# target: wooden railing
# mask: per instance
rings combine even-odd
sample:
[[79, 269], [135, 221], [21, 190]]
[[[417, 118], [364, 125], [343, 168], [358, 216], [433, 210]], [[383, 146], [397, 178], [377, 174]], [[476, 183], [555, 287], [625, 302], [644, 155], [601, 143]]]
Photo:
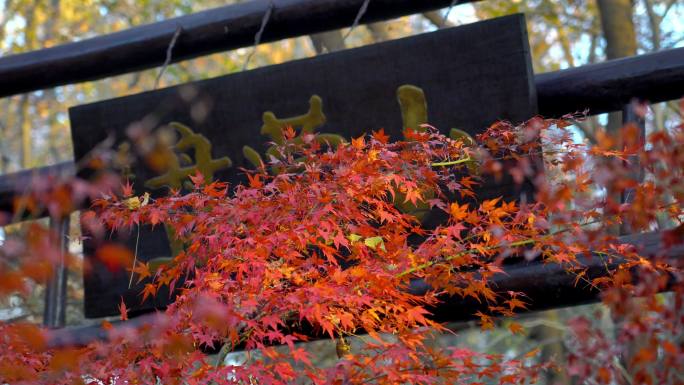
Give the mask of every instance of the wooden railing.
[[[489, 282], [498, 292], [523, 292], [529, 300], [529, 306], [525, 311], [536, 311], [597, 302], [598, 291], [586, 284], [578, 284], [576, 275], [571, 274], [559, 264], [546, 264], [542, 262], [532, 262], [530, 263], [519, 263], [503, 266], [504, 274], [497, 274]], [[75, 345], [85, 345], [93, 341], [107, 339], [109, 333], [99, 325], [56, 330], [49, 335], [48, 345], [52, 347], [61, 347]], [[481, 304], [474, 300], [463, 299], [459, 297], [450, 297], [436, 309], [431, 309], [437, 320], [453, 322], [466, 321], [476, 319], [473, 315], [477, 310], [486, 310]], [[622, 237], [619, 242], [632, 244], [644, 256], [684, 257], [684, 244], [669, 248], [663, 256], [662, 233], [648, 233]], [[588, 280], [604, 276], [607, 268], [616, 268], [619, 262], [613, 262], [610, 266], [606, 266], [604, 258], [598, 255], [588, 257], [579, 255], [578, 260], [587, 269], [584, 277]], [[118, 323], [118, 327], [133, 328], [154, 324], [157, 314], [152, 313], [140, 316], [124, 323]], [[422, 280], [415, 280], [411, 286], [411, 291], [418, 294], [430, 289]]]
[[361, 16], [359, 22], [364, 24], [471, 2], [478, 0], [369, 0], [364, 8], [366, 0], [253, 0], [248, 2], [225, 6], [138, 27], [111, 34], [40, 50], [0, 58], [0, 97], [58, 86], [103, 78], [160, 66], [165, 62], [169, 45], [178, 32], [178, 36], [173, 48], [171, 63], [217, 52], [255, 45], [255, 36], [265, 21], [265, 27], [259, 41], [264, 43], [352, 26], [357, 16]]

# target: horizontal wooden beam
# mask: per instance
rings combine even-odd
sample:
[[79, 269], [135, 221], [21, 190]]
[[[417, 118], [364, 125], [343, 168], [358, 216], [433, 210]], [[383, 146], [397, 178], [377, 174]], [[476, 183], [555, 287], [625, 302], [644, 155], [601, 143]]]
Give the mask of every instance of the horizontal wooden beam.
[[[554, 263], [546, 264], [539, 262], [522, 262], [503, 266], [504, 273], [495, 275], [490, 281], [491, 286], [498, 294], [510, 291], [525, 293], [529, 311], [534, 311], [585, 304], [598, 301], [598, 291], [581, 282], [577, 284], [575, 275], [569, 273], [562, 267]], [[97, 340], [107, 340], [108, 332], [98, 325], [55, 330], [50, 333], [49, 346], [54, 347], [81, 346]], [[674, 258], [684, 258], [684, 244], [667, 249], [662, 242], [662, 233], [655, 232], [622, 237], [619, 242], [633, 244], [643, 256], [654, 256]], [[485, 310], [475, 301], [454, 297], [447, 300], [433, 311], [435, 317], [442, 322], [455, 322], [475, 319], [474, 313], [479, 310]], [[588, 269], [585, 278], [590, 279], [606, 275], [606, 265], [603, 259], [597, 256], [579, 258]], [[159, 314], [154, 313], [140, 316], [129, 321], [113, 323], [115, 328], [134, 328], [146, 325], [153, 325]], [[419, 295], [430, 289], [423, 281], [418, 280], [413, 282], [411, 291]], [[609, 268], [616, 268], [618, 263], [613, 263]], [[313, 338], [321, 338], [321, 335], [312, 335]]]
[[[159, 66], [164, 63], [168, 47], [179, 28], [180, 34], [173, 48], [171, 63], [208, 54], [252, 45], [266, 13], [272, 10], [260, 42], [267, 42], [350, 26], [365, 0], [272, 0], [254, 0], [249, 2], [230, 5], [54, 47], [0, 58], [0, 97], [113, 76]], [[595, 114], [619, 109], [633, 97], [655, 102], [680, 98], [684, 87], [684, 47], [665, 51], [537, 75], [540, 114], [547, 116], [557, 116], [572, 111], [588, 108]], [[360, 22], [367, 23], [450, 6], [452, 0], [372, 0]], [[457, 5], [478, 0], [457, 0]]]
[[[103, 78], [156, 67], [165, 63], [168, 48], [176, 32], [180, 31], [172, 51], [171, 63], [213, 53], [253, 45], [265, 15], [270, 14], [261, 39], [263, 43], [352, 26], [365, 0], [253, 0], [247, 2], [230, 5], [137, 27], [114, 33], [54, 47], [0, 58], [0, 97]], [[478, 0], [374, 0], [369, 3], [360, 23], [368, 23], [428, 11]]]
[[74, 176], [75, 168], [74, 162], [66, 161], [53, 165], [25, 170], [0, 176], [0, 193], [15, 191], [21, 191], [23, 187], [29, 187], [31, 181], [37, 178], [55, 177], [60, 178], [69, 178]]
[[[529, 304], [527, 311], [538, 311], [597, 302], [599, 298], [599, 291], [586, 282], [606, 275], [608, 269], [615, 269], [624, 262], [616, 259], [607, 264], [605, 257], [595, 254], [591, 256], [577, 256], [583, 266], [587, 268], [582, 280], [578, 281], [576, 275], [568, 272], [557, 263], [544, 263], [537, 261], [516, 263], [502, 266], [505, 273], [494, 275], [489, 283], [495, 292], [504, 294], [510, 291], [524, 293]], [[668, 247], [663, 242], [663, 232], [651, 232], [620, 237], [617, 243], [634, 245], [641, 255], [648, 258], [661, 257], [672, 259], [684, 258], [684, 244]], [[486, 311], [486, 307], [473, 300], [456, 297], [450, 299], [434, 311], [435, 316], [441, 321], [463, 321], [473, 319], [473, 313], [478, 310]], [[417, 293], [429, 289], [423, 282], [416, 282], [414, 288]]]
[[[633, 98], [638, 98], [652, 103], [678, 99], [684, 97], [684, 47], [660, 52], [609, 61], [575, 68], [536, 75], [535, 80], [540, 115], [547, 117], [556, 117], [564, 114], [588, 109], [590, 115], [619, 110]], [[53, 166], [49, 166], [7, 175], [0, 175], [0, 212], [11, 212], [13, 197], [24, 191], [32, 176], [64, 175], [73, 175], [74, 166], [69, 161]], [[0, 68], [0, 83], [2, 83], [2, 72]]]
[[606, 112], [619, 111], [634, 98], [653, 103], [678, 99], [684, 97], [684, 47], [658, 52], [602, 62], [569, 69], [535, 75], [535, 81], [537, 89], [539, 113], [546, 117], [556, 117], [567, 113], [589, 109], [589, 113], [593, 115]]
[[[67, 181], [73, 178], [75, 174], [75, 166], [73, 162], [69, 161], [53, 165], [21, 171], [14, 173], [4, 175], [0, 175], [0, 225], [3, 225], [3, 214], [18, 220], [26, 219], [26, 213], [21, 213], [15, 218], [15, 204], [16, 199], [26, 195], [39, 185], [48, 190], [60, 181]], [[34, 219], [47, 215], [45, 210], [33, 215]], [[48, 185], [47, 181], [51, 181]]]

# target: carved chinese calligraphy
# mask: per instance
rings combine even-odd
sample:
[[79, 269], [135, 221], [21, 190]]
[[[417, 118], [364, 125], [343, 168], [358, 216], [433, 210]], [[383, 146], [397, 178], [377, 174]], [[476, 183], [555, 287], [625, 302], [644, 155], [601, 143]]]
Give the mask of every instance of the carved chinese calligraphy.
[[[266, 111], [263, 115], [263, 124], [260, 133], [269, 137], [277, 145], [282, 145], [286, 143], [283, 131], [286, 127], [299, 128], [299, 135], [291, 140], [295, 143], [301, 143], [303, 139], [303, 135], [310, 134], [314, 134], [317, 141], [324, 144], [329, 144], [335, 146], [345, 141], [342, 136], [335, 134], [315, 133], [314, 130], [322, 125], [326, 122], [326, 118], [323, 112], [322, 99], [317, 95], [312, 95], [309, 101], [309, 108], [308, 113], [294, 117], [278, 119], [272, 111]], [[247, 160], [255, 166], [260, 167], [264, 163], [258, 152], [249, 146], [243, 146], [243, 154]], [[275, 145], [266, 150], [266, 154], [271, 157], [277, 158], [280, 154], [277, 153], [277, 148]]]
[[194, 150], [195, 160], [195, 164], [188, 166], [181, 166], [181, 156], [169, 156], [167, 168], [165, 174], [150, 179], [145, 183], [145, 187], [152, 189], [156, 189], [165, 186], [180, 189], [188, 176], [193, 174], [198, 170], [208, 180], [213, 180], [215, 171], [227, 168], [232, 167], [232, 161], [227, 157], [223, 157], [216, 159], [212, 159], [212, 146], [209, 140], [205, 136], [195, 133], [188, 127], [179, 123], [174, 122], [169, 125], [181, 134], [181, 138], [174, 146], [177, 151], [184, 152], [191, 149]]

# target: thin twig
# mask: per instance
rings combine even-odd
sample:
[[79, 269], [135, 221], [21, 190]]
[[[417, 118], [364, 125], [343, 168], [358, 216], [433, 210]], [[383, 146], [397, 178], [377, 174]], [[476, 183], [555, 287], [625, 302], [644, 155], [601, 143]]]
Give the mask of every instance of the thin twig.
[[443, 25], [445, 25], [448, 19], [450, 13], [454, 6], [457, 4], [458, 0], [452, 0], [452, 1], [448, 8], [443, 17], [442, 24]]
[[365, 14], [367, 10], [370, 0], [365, 0], [361, 7], [360, 8], [352, 25], [349, 30], [345, 35], [343, 38], [343, 42], [345, 42], [348, 37], [352, 32], [358, 25], [361, 19]]
[[[138, 224], [137, 227], [137, 233], [135, 247], [134, 255], [133, 268], [134, 269], [137, 262], [138, 247], [139, 243], [140, 233], [140, 224]], [[133, 277], [135, 273], [134, 271], [131, 271], [131, 273], [129, 281], [128, 289], [130, 289], [132, 285]]]
[[[485, 251], [500, 249], [506, 247], [514, 248], [534, 244], [543, 239], [548, 239], [554, 236], [568, 232], [572, 230], [572, 227], [568, 227], [550, 233], [537, 238], [529, 238], [505, 244], [500, 244], [481, 248]], [[444, 258], [444, 261], [430, 261], [406, 270], [395, 276], [399, 278], [436, 265], [442, 262], [446, 262], [471, 253], [482, 253], [481, 250], [474, 248], [470, 248]], [[600, 218], [584, 223], [578, 225], [581, 226], [585, 226], [601, 222]]]
[[[505, 247], [509, 247], [513, 248], [537, 243], [539, 239], [530, 238], [506, 244], [502, 244], [481, 248], [484, 250], [496, 250]], [[400, 278], [413, 273], [433, 266], [443, 261], [430, 261], [408, 269], [396, 275], [396, 277]], [[444, 258], [444, 262], [450, 261], [459, 257], [472, 253], [483, 253], [478, 249], [474, 248], [470, 248]], [[553, 233], [545, 237], [547, 238], [553, 235], [557, 234]]]
[[247, 67], [251, 59], [255, 53], [258, 45], [260, 44], [263, 33], [268, 22], [275, 7], [273, 1], [271, 0], [267, 9], [264, 15], [259, 29], [255, 36], [254, 44], [252, 50], [246, 59], [243, 65], [242, 70], [244, 71]]
[[172, 52], [177, 40], [181, 33], [183, 29], [179, 24], [167, 48], [165, 61], [162, 67], [155, 80], [153, 89], [157, 89], [162, 76], [170, 63], [172, 59]]
[[433, 167], [446, 167], [455, 165], [468, 162], [474, 160], [468, 156], [468, 157], [460, 159], [453, 161], [447, 161], [443, 162], [431, 163], [432, 168]]

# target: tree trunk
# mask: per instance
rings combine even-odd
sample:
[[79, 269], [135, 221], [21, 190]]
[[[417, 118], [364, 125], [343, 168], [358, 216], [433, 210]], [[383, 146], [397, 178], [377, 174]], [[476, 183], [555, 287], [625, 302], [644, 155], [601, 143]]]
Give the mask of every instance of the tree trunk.
[[607, 59], [613, 59], [622, 57], [635, 55], [637, 48], [636, 34], [632, 17], [633, 13], [633, 5], [631, 0], [597, 0], [603, 33], [606, 40], [606, 51]]
[[[603, 34], [606, 41], [606, 58], [607, 60], [636, 55], [637, 45], [635, 29], [633, 19], [633, 5], [632, 0], [597, 0]], [[622, 115], [619, 111], [609, 114], [607, 130], [610, 133], [616, 134], [622, 126]]]
[[[606, 42], [606, 57], [608, 60], [635, 55], [637, 47], [636, 36], [632, 15], [633, 11], [633, 5], [632, 0], [597, 0], [598, 9], [600, 14], [602, 31]], [[619, 132], [623, 124], [622, 112], [613, 112], [608, 114], [608, 123], [606, 127], [607, 133], [617, 139], [617, 148], [623, 148], [620, 143]], [[608, 197], [615, 204], [621, 204], [623, 198], [620, 192], [611, 190], [609, 185], [608, 192]], [[609, 230], [617, 236], [621, 233], [621, 225], [615, 225]]]

